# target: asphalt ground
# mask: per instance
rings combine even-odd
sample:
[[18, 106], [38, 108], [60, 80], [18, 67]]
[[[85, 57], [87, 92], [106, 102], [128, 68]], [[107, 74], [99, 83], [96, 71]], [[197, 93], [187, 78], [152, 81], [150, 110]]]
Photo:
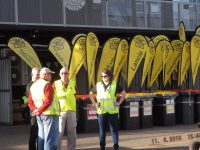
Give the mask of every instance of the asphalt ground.
[[[200, 133], [198, 128], [196, 124], [190, 125], [179, 125], [167, 127], [154, 127], [146, 129], [130, 130], [119, 130], [120, 142], [120, 150], [162, 150], [188, 150], [191, 142], [191, 136], [192, 139], [199, 138]], [[0, 150], [28, 150], [29, 129], [29, 125], [18, 125], [12, 126], [4, 125], [0, 125]], [[99, 146], [98, 133], [78, 133], [76, 150], [99, 150]], [[107, 150], [112, 150], [112, 139], [110, 134], [108, 132], [106, 142], [107, 140]], [[66, 146], [67, 144], [66, 140], [66, 136], [64, 136], [62, 147], [63, 150], [66, 150]], [[169, 140], [174, 137], [179, 137], [173, 141]]]

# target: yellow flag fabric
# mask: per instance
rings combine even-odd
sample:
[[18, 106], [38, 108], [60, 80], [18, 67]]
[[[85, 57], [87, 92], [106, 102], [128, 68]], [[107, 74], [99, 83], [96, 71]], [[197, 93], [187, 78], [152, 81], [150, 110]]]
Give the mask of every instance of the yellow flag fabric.
[[79, 38], [76, 42], [73, 49], [71, 61], [70, 66], [69, 73], [70, 71], [69, 78], [70, 79], [75, 79], [76, 77], [76, 75], [83, 64], [86, 58], [86, 37], [79, 37]]
[[42, 68], [41, 64], [37, 55], [34, 50], [28, 42], [22, 38], [18, 37], [14, 37], [10, 39], [8, 43], [8, 47], [12, 50], [23, 60], [32, 68], [36, 67], [41, 68]]
[[198, 26], [195, 30], [195, 35], [196, 35], [200, 36], [200, 26]]
[[128, 52], [127, 52], [124, 59], [125, 59], [124, 63], [121, 70], [121, 75], [125, 82], [127, 83], [128, 78], [127, 80], [128, 77]]
[[[75, 35], [72, 40], [71, 42], [73, 46], [75, 44], [79, 37], [86, 37], [88, 35], [81, 33], [76, 35]], [[83, 64], [86, 71], [87, 71], [87, 63], [85, 58], [84, 64]]]
[[155, 53], [155, 47], [153, 41], [150, 41], [148, 45], [149, 45], [147, 50], [146, 53], [144, 65], [143, 70], [142, 78], [141, 87], [143, 86], [145, 79], [149, 70], [150, 70], [152, 63]]
[[165, 68], [165, 72], [164, 85], [165, 86], [167, 82], [170, 78], [171, 74], [177, 65], [181, 58], [181, 55], [183, 47], [183, 42], [180, 40], [173, 40], [171, 43], [173, 49], [173, 53], [170, 56], [166, 64]]
[[86, 37], [88, 35], [81, 33], [76, 35], [75, 35], [72, 40], [71, 43], [73, 46], [79, 38], [79, 37], [83, 37], [81, 36]]
[[[152, 66], [152, 64], [149, 68], [147, 79], [147, 87], [150, 88], [151, 86], [151, 76]], [[154, 56], [155, 56], [155, 55], [154, 54]]]
[[154, 43], [155, 47], [156, 47], [161, 40], [165, 40], [169, 41], [168, 37], [164, 35], [158, 35], [152, 39]]
[[162, 41], [161, 41], [157, 44], [155, 53], [153, 65], [152, 69], [151, 80], [150, 86], [152, 86], [154, 82], [157, 78], [161, 71], [163, 67], [162, 64], [163, 66], [163, 55], [165, 46], [162, 45], [165, 45], [166, 41], [164, 40]]
[[131, 82], [133, 79], [140, 64], [142, 60], [145, 55], [147, 48], [148, 50], [148, 45], [146, 40], [143, 36], [139, 35], [138, 35], [136, 36], [135, 36], [131, 42], [130, 49], [129, 57], [128, 70], [128, 87], [129, 87]]
[[181, 86], [185, 78], [185, 76], [188, 70], [190, 65], [190, 60], [191, 62], [190, 57], [191, 57], [190, 52], [191, 54], [190, 46], [190, 42], [186, 41], [184, 44], [183, 49], [181, 61], [181, 82], [180, 80], [181, 84], [180, 82]]
[[195, 84], [196, 78], [197, 72], [198, 74], [198, 70], [200, 59], [200, 36], [197, 35], [193, 36], [193, 37], [191, 41], [191, 61], [192, 73], [193, 83], [193, 87]]
[[186, 40], [185, 29], [184, 22], [181, 21], [179, 25], [179, 39], [183, 42], [187, 41]]
[[60, 37], [55, 37], [57, 38], [52, 39], [49, 45], [49, 49], [54, 56], [55, 56], [58, 61], [62, 66], [63, 67], [67, 67], [67, 68], [69, 67], [69, 63], [71, 55], [71, 50], [69, 44], [64, 38]]
[[101, 81], [101, 74], [104, 69], [108, 69], [112, 70], [113, 68], [116, 52], [120, 41], [120, 39], [116, 37], [112, 37], [114, 38], [110, 38], [105, 44], [103, 48], [102, 54], [99, 66], [97, 77], [97, 81]]
[[[165, 40], [169, 41], [168, 37], [164, 35], [158, 35], [155, 37], [151, 39], [153, 40], [155, 47], [156, 47], [160, 41]], [[155, 81], [157, 86], [159, 86], [158, 80], [156, 77]], [[149, 81], [148, 85], [151, 86], [151, 81]], [[151, 67], [152, 67], [152, 66], [151, 65]], [[149, 76], [150, 76], [150, 75], [149, 74]]]
[[165, 77], [165, 65], [167, 61], [168, 61], [170, 56], [173, 52], [173, 50], [171, 44], [170, 45], [169, 41], [167, 41], [163, 40], [165, 41], [163, 47], [164, 52], [163, 53], [163, 80]]
[[114, 69], [113, 74], [115, 82], [116, 81], [118, 81], [118, 77], [121, 69], [125, 61], [126, 54], [128, 53], [129, 45], [128, 47], [128, 42], [124, 39], [122, 39], [119, 44], [118, 46], [117, 53], [115, 58]]
[[88, 76], [88, 82], [89, 88], [90, 88], [92, 81], [93, 77], [94, 77], [93, 75], [95, 72], [94, 73], [96, 56], [98, 50], [99, 44], [99, 42], [95, 34], [91, 32], [87, 35], [86, 44], [86, 52], [87, 60]]

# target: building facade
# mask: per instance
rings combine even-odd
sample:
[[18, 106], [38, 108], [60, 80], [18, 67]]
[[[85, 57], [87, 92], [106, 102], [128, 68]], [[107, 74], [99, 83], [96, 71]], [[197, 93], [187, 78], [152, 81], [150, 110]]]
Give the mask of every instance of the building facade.
[[[128, 43], [136, 35], [141, 34], [145, 36], [152, 37], [161, 34], [168, 36], [172, 40], [178, 38], [178, 29], [180, 21], [183, 21], [185, 25], [187, 40], [191, 41], [191, 38], [194, 34], [195, 28], [200, 25], [200, 0], [5, 0], [0, 0], [0, 69], [0, 73], [2, 81], [0, 84], [0, 123], [13, 124], [13, 116], [14, 102], [18, 100], [24, 93], [24, 89], [30, 78], [30, 68], [8, 49], [7, 43], [12, 36], [18, 36], [27, 40], [33, 47], [43, 65], [49, 67], [55, 71], [59, 71], [60, 66], [56, 60], [48, 50], [48, 46], [51, 39], [60, 35], [70, 42], [75, 35], [79, 33], [83, 33], [94, 32], [97, 36], [100, 42], [100, 51], [96, 60], [100, 60], [101, 52], [104, 43], [111, 37], [116, 36], [127, 39]], [[142, 68], [139, 68], [138, 72], [133, 81], [131, 89], [135, 91], [150, 90], [145, 87], [143, 88], [140, 87]], [[77, 84], [80, 81], [87, 81], [87, 75], [85, 70], [82, 67], [77, 77]], [[85, 84], [78, 84], [79, 93], [83, 94], [88, 92], [87, 83]], [[184, 88], [192, 88], [191, 82], [189, 81], [185, 84]], [[199, 88], [199, 79], [197, 76], [197, 83], [194, 87]], [[192, 76], [188, 74], [188, 80]]]

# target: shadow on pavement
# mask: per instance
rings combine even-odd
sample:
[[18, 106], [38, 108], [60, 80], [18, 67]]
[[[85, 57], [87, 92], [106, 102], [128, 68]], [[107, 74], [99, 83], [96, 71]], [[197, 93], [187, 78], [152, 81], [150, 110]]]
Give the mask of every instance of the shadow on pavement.
[[[100, 148], [88, 148], [86, 149], [78, 149], [81, 150], [100, 150]], [[124, 147], [120, 147], [120, 150], [134, 150], [129, 148]], [[106, 150], [113, 150], [113, 148], [111, 147], [106, 147]]]
[[[150, 148], [144, 149], [136, 149], [132, 148], [120, 147], [120, 150], [189, 150], [189, 148], [187, 147], [177, 147], [163, 148], [152, 148], [148, 149]], [[80, 150], [101, 150], [98, 148], [88, 148], [86, 149], [77, 149]], [[107, 147], [106, 150], [113, 150], [113, 148], [111, 147]]]

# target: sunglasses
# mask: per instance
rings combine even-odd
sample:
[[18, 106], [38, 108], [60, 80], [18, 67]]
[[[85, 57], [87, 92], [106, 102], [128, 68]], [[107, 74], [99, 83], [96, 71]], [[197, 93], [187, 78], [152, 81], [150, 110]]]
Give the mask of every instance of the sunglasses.
[[103, 78], [109, 77], [106, 75], [102, 75], [102, 79]]
[[60, 74], [65, 75], [70, 74], [67, 72], [64, 72]]

